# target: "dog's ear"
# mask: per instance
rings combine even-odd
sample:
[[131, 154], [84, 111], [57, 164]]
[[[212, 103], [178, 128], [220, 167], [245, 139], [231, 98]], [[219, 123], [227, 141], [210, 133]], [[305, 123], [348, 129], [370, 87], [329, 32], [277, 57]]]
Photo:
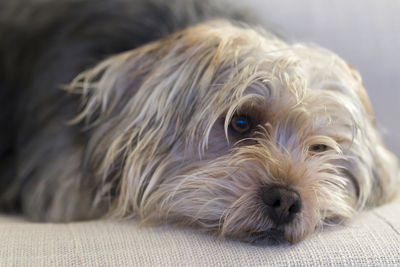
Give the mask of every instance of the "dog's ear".
[[353, 77], [358, 84], [353, 88], [365, 111], [369, 123], [366, 135], [369, 140], [369, 150], [371, 151], [373, 163], [371, 167], [373, 171], [371, 171], [373, 178], [371, 197], [369, 201], [369, 205], [373, 206], [382, 204], [393, 199], [398, 194], [400, 187], [400, 171], [398, 159], [387, 149], [382, 140], [378, 130], [371, 102], [365, 89], [362, 84], [361, 77], [358, 72], [351, 64], [347, 63]]
[[358, 85], [353, 88], [355, 92], [363, 106], [367, 114], [374, 124], [375, 124], [375, 119], [373, 109], [368, 95], [365, 89], [362, 84], [362, 81], [361, 76], [359, 73], [350, 63], [346, 62], [348, 67], [350, 70], [353, 77], [356, 81]]
[[[105, 184], [102, 188], [109, 188], [97, 199], [102, 199], [105, 194], [118, 195], [115, 213], [124, 214], [131, 209], [137, 211], [145, 199], [164, 177], [153, 175], [154, 171], [164, 168], [172, 170], [178, 163], [173, 161], [179, 157], [169, 155], [177, 152], [170, 147], [185, 146], [184, 132], [191, 119], [190, 114], [194, 113], [196, 101], [200, 101], [199, 92], [207, 93], [214, 75], [207, 75], [212, 69], [210, 63], [217, 47], [209, 44], [210, 40], [201, 39], [197, 31], [186, 30], [187, 34], [177, 33], [127, 52], [113, 56], [101, 62], [97, 66], [82, 73], [67, 87], [67, 91], [79, 95], [82, 101], [81, 113], [71, 123], [86, 123], [90, 131], [90, 137], [85, 148], [83, 164], [100, 183]], [[132, 182], [138, 183], [133, 187]]]

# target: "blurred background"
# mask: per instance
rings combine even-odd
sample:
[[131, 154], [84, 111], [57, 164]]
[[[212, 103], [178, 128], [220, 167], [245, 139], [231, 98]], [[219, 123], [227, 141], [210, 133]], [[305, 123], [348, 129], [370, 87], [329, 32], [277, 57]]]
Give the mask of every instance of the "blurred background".
[[274, 29], [275, 29], [290, 41], [296, 41], [316, 43], [335, 52], [359, 70], [363, 78], [364, 84], [370, 96], [384, 141], [392, 151], [400, 157], [400, 0], [337, 0], [333, 1], [325, 0], [248, 0], [241, 2], [235, 2], [244, 7], [249, 6], [254, 7], [257, 14]]

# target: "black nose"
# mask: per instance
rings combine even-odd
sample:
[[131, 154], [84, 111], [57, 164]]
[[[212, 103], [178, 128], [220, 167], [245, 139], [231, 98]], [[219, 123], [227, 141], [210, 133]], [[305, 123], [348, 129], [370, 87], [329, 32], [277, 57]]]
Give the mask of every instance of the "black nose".
[[266, 212], [268, 217], [277, 225], [282, 225], [291, 222], [294, 218], [296, 214], [300, 212], [302, 204], [301, 199], [299, 193], [291, 189], [284, 186], [276, 185], [271, 186], [266, 186], [261, 189], [261, 197], [263, 201], [266, 205]]

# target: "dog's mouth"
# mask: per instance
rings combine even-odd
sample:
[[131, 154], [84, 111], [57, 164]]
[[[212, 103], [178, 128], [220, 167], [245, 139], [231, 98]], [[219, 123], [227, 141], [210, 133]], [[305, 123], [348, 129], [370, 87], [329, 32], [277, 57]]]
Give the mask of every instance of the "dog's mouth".
[[256, 245], [263, 245], [274, 246], [286, 244], [290, 243], [284, 238], [284, 231], [274, 228], [272, 228], [265, 231], [256, 232], [251, 234], [248, 238], [248, 242], [249, 242]]

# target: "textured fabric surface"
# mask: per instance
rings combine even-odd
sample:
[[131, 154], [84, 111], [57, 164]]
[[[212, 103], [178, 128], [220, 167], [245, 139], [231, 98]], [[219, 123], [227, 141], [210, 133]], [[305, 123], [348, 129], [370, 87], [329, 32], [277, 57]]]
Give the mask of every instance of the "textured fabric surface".
[[348, 225], [331, 227], [296, 245], [270, 246], [257, 246], [233, 241], [219, 240], [207, 234], [202, 234], [192, 229], [179, 229], [168, 227], [140, 227], [133, 221], [116, 222], [110, 221], [99, 221], [64, 224], [44, 224], [27, 222], [21, 219], [9, 217], [0, 217], [0, 266], [323, 266], [400, 266], [400, 200], [362, 214]]

